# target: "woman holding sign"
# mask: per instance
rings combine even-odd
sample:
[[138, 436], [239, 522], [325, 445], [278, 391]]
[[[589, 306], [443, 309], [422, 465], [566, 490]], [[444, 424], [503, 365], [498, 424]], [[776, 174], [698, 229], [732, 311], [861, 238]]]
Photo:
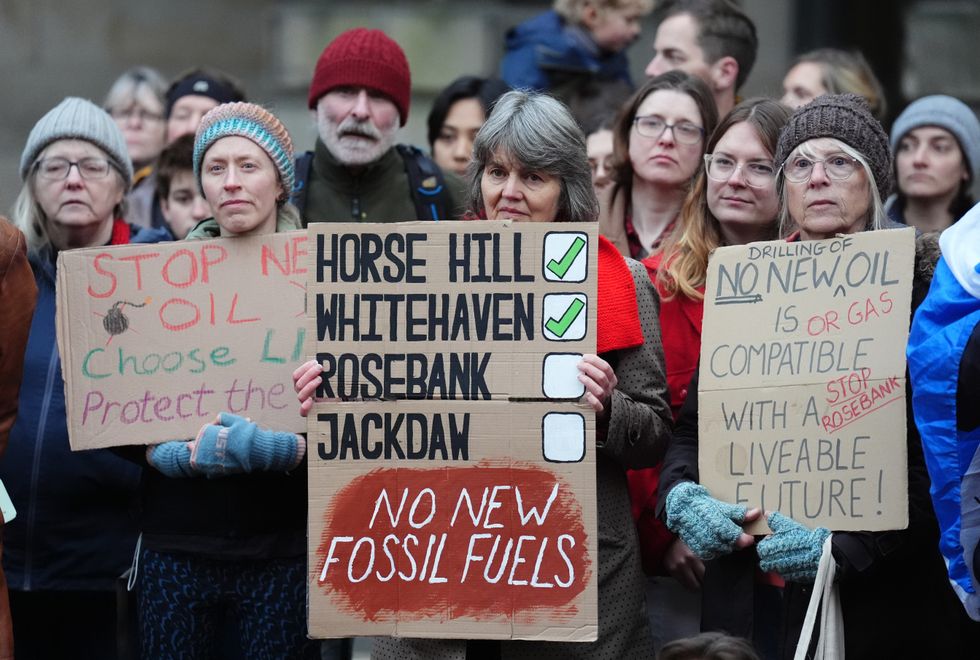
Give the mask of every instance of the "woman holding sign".
[[57, 256], [64, 249], [159, 241], [162, 235], [124, 222], [124, 197], [132, 185], [133, 172], [124, 137], [111, 117], [102, 109], [81, 98], [66, 98], [39, 120], [30, 133], [19, 164], [23, 184], [12, 217], [26, 236], [29, 258], [38, 290], [37, 305], [29, 333], [17, 420], [11, 430], [8, 450], [0, 467], [0, 475], [20, 515], [5, 526], [4, 555], [18, 657], [116, 657], [116, 599], [113, 583], [129, 564], [129, 551], [136, 542], [136, 523], [130, 511], [139, 481], [138, 469], [104, 449], [73, 453], [69, 447], [63, 380], [55, 325]]
[[[656, 294], [642, 264], [622, 258], [613, 245], [601, 237], [598, 252], [598, 355], [585, 355], [579, 365], [579, 379], [585, 387], [584, 401], [597, 412], [596, 459], [598, 538], [598, 639], [595, 643], [503, 642], [502, 657], [616, 658], [653, 656], [653, 649], [645, 614], [642, 572], [628, 495], [625, 468], [653, 466], [663, 454], [671, 416], [667, 402]], [[508, 220], [520, 222], [592, 222], [598, 211], [583, 135], [565, 106], [549, 96], [515, 91], [503, 95], [475, 140], [471, 182], [471, 208], [489, 220]], [[385, 658], [465, 658], [465, 642], [377, 638], [373, 656]]]
[[[909, 525], [904, 531], [832, 533], [824, 528], [811, 529], [777, 512], [765, 512], [771, 533], [759, 542], [740, 527], [763, 512], [719, 501], [698, 483], [698, 399], [690, 395], [685, 402], [665, 464], [660, 493], [667, 523], [700, 558], [714, 559], [754, 545], [761, 570], [775, 572], [785, 579], [781, 657], [793, 657], [825, 539], [830, 537], [839, 585], [847, 657], [869, 658], [920, 657], [937, 651], [956, 658], [956, 642], [945, 628], [955, 612], [955, 603], [936, 550], [936, 523], [928, 495], [929, 483], [915, 426], [910, 419], [907, 429]], [[885, 228], [887, 221], [880, 201], [891, 185], [891, 162], [887, 136], [860, 96], [847, 94], [822, 96], [797, 110], [781, 133], [775, 157], [781, 201], [781, 222], [786, 231], [795, 228], [788, 241], [805, 241]], [[916, 269], [916, 281], [927, 276], [922, 267]], [[689, 387], [696, 392], [697, 375]]]
[[[249, 657], [287, 658], [316, 657], [316, 647], [306, 639], [305, 610], [306, 568], [306, 502], [305, 439], [295, 434], [264, 429], [242, 417], [222, 411], [212, 423], [204, 426], [194, 440], [169, 442], [146, 448], [143, 493], [140, 617], [143, 657], [211, 657], [215, 654], [216, 628], [224, 613], [237, 622], [243, 651]], [[189, 240], [220, 237], [233, 238], [299, 229], [299, 216], [287, 200], [295, 178], [292, 142], [282, 122], [261, 107], [246, 102], [220, 105], [205, 115], [196, 134], [193, 158], [195, 177], [215, 216], [199, 224], [188, 236]]]
[[[776, 100], [757, 98], [742, 102], [726, 115], [708, 141], [704, 171], [699, 175], [681, 213], [684, 231], [675, 246], [644, 260], [661, 298], [660, 315], [672, 412], [676, 419], [689, 393], [689, 383], [697, 367], [700, 352], [705, 280], [709, 255], [717, 247], [777, 238], [779, 199], [776, 189], [776, 169], [773, 159], [780, 131], [789, 119], [790, 111]], [[631, 496], [643, 553], [644, 566], [650, 576], [659, 576], [665, 571], [687, 589], [701, 591], [701, 620], [705, 630], [724, 630], [751, 638], [752, 589], [740, 593], [748, 599], [747, 607], [730, 607], [732, 594], [725, 584], [706, 575], [705, 564], [679, 539], [668, 533], [656, 514], [659, 468], [629, 472]], [[672, 608], [674, 620], [691, 598], [660, 577], [651, 577], [647, 602], [651, 608]], [[693, 603], [690, 617], [697, 627], [697, 602]], [[710, 574], [718, 570], [718, 561], [707, 565]], [[669, 636], [681, 631], [665, 631]]]

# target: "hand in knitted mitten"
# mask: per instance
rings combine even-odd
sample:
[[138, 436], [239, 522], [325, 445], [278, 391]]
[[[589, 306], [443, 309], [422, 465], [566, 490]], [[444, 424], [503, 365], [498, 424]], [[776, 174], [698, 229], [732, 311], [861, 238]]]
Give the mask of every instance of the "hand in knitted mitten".
[[757, 544], [757, 552], [760, 559], [760, 568], [764, 571], [774, 571], [786, 580], [795, 582], [812, 583], [816, 576], [824, 542], [831, 532], [824, 528], [809, 529], [803, 525], [777, 512], [772, 512], [768, 518], [768, 523], [773, 533]]
[[212, 477], [259, 471], [286, 471], [298, 466], [305, 453], [305, 440], [295, 434], [262, 429], [249, 420], [229, 413], [220, 413], [215, 423], [203, 426], [196, 440], [191, 443], [190, 466], [196, 472]]
[[706, 560], [730, 553], [736, 549], [751, 545], [752, 537], [744, 533], [740, 525], [747, 520], [748, 508], [722, 502], [710, 496], [705, 487], [686, 480], [673, 487], [666, 496], [667, 527], [678, 535], [700, 559]]
[[167, 477], [178, 478], [195, 476], [195, 472], [191, 466], [191, 443], [187, 441], [169, 441], [161, 444], [147, 447], [146, 456], [148, 463]]

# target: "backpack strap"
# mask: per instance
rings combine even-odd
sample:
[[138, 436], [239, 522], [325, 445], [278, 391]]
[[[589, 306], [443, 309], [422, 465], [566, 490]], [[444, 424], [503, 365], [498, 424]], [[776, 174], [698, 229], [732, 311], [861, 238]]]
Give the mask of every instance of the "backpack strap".
[[431, 220], [450, 219], [448, 199], [445, 179], [441, 170], [432, 159], [415, 146], [398, 144], [396, 147], [404, 162], [416, 211], [417, 220]]
[[[305, 209], [307, 197], [307, 187], [309, 182], [314, 154], [312, 151], [307, 151], [295, 158], [295, 181], [294, 186], [290, 194], [290, 201], [298, 210], [301, 217], [305, 218]], [[306, 223], [304, 219], [304, 227]]]

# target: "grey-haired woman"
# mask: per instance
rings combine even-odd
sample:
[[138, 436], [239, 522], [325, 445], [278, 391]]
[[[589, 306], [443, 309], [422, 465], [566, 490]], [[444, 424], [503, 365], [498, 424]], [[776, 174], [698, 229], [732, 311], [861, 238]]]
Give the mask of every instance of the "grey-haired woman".
[[[643, 265], [623, 258], [609, 241], [600, 238], [598, 257], [597, 355], [585, 355], [578, 366], [585, 393], [581, 400], [596, 412], [596, 474], [598, 537], [598, 640], [592, 643], [573, 643], [508, 641], [500, 645], [501, 658], [602, 658], [653, 657], [653, 647], [645, 611], [642, 571], [626, 481], [626, 468], [653, 466], [665, 452], [670, 417], [658, 318], [659, 301]], [[598, 211], [586, 154], [584, 136], [565, 106], [547, 95], [515, 91], [503, 95], [475, 140], [470, 176], [471, 207], [481, 218], [522, 222], [594, 222]], [[376, 639], [373, 657], [462, 659], [467, 657], [467, 644], [459, 641]], [[487, 653], [480, 643], [470, 642], [469, 655]]]

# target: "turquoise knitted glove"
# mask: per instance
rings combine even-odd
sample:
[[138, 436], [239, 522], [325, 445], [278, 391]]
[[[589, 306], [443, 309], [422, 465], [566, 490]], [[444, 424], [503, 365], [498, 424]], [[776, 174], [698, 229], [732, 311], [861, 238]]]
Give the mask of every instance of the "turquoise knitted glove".
[[254, 423], [242, 417], [228, 413], [220, 413], [216, 424], [206, 425], [201, 429], [190, 457], [190, 466], [196, 472], [211, 477], [215, 477], [260, 471], [286, 471], [298, 466], [305, 452], [305, 442], [295, 434], [261, 429]]
[[673, 487], [669, 492], [666, 499], [667, 525], [669, 529], [679, 535], [695, 554], [703, 560], [713, 559], [717, 557], [734, 551], [736, 542], [743, 531], [740, 525], [744, 520], [747, 508], [722, 502], [710, 496], [706, 488], [690, 481], [684, 481]]
[[149, 464], [168, 477], [179, 478], [195, 476], [190, 459], [191, 455], [188, 441], [170, 441], [157, 445], [148, 447], [146, 457]]
[[827, 528], [809, 529], [803, 525], [777, 512], [772, 512], [768, 518], [768, 524], [773, 533], [755, 545], [760, 561], [760, 568], [764, 571], [774, 571], [788, 581], [807, 583], [811, 583], [815, 580], [824, 542], [831, 533]]

